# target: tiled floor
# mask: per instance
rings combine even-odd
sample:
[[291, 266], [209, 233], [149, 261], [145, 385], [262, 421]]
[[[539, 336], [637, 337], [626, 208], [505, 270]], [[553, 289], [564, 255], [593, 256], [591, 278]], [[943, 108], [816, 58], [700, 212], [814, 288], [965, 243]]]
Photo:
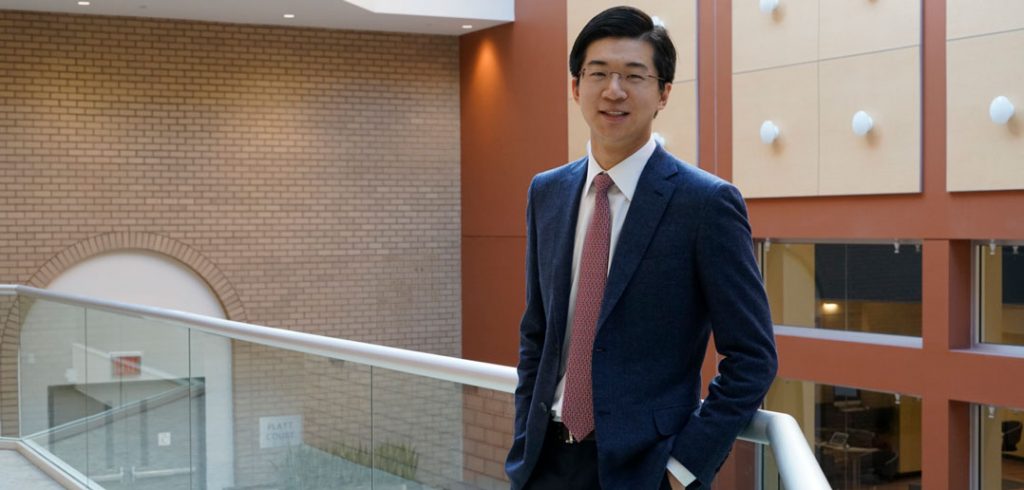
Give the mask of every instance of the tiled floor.
[[36, 467], [15, 450], [0, 450], [0, 489], [53, 490], [63, 490], [62, 486], [57, 483]]

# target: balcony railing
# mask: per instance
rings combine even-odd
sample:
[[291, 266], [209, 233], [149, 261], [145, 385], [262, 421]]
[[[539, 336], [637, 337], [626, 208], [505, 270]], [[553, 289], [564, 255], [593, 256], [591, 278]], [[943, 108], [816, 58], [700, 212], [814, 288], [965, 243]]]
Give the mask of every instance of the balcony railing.
[[[0, 312], [8, 312], [0, 368], [0, 447], [15, 447], [69, 488], [235, 489], [366, 488], [506, 488], [501, 464], [511, 439], [512, 397], [516, 382], [515, 368], [214, 318], [160, 308], [127, 304], [21, 286], [0, 285]], [[789, 415], [761, 410], [739, 439], [771, 447], [783, 487], [790, 490], [830, 488], [797, 422]]]

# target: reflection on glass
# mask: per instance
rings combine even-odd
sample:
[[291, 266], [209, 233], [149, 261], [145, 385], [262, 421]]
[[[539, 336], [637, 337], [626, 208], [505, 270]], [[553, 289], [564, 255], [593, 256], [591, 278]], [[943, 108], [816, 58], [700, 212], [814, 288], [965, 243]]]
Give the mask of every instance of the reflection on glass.
[[1021, 410], [987, 406], [979, 406], [978, 410], [980, 423], [979, 446], [980, 490], [995, 490], [1024, 488], [1024, 447], [1021, 443], [1022, 425], [1024, 425], [1024, 414]]
[[980, 299], [981, 307], [981, 341], [985, 343], [1024, 345], [1024, 246], [1018, 245], [994, 246], [980, 246], [979, 252], [981, 259]]
[[763, 272], [774, 324], [912, 336], [921, 336], [921, 248], [915, 244], [889, 245], [790, 243], [772, 243], [763, 247]]
[[[921, 399], [911, 396], [886, 393], [779, 378], [775, 381], [765, 401], [765, 409], [791, 414], [799, 422], [829, 482], [835, 489], [868, 488], [913, 488], [921, 482]], [[766, 490], [780, 488], [777, 466], [770, 450], [764, 450], [764, 486]]]

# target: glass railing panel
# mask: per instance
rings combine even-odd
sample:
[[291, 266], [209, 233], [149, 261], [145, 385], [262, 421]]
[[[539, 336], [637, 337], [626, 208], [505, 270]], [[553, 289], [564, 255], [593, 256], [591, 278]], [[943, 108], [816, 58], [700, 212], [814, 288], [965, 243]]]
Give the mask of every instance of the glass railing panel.
[[[230, 346], [233, 360], [232, 391], [234, 446], [234, 487], [239, 488], [267, 488], [298, 489], [325, 488], [371, 488], [371, 463], [365, 456], [365, 448], [371, 447], [371, 391], [370, 370], [368, 366], [233, 340]], [[208, 430], [212, 425], [209, 420], [215, 417], [208, 401]], [[228, 478], [211, 471], [207, 478]], [[210, 385], [207, 396], [214, 396]], [[211, 484], [208, 488], [221, 488]]]
[[460, 384], [421, 377], [379, 368], [373, 368], [373, 442], [372, 453], [374, 485], [392, 488], [451, 488], [459, 486], [463, 478], [463, 416], [462, 388]]
[[375, 488], [483, 488], [488, 489], [509, 488], [502, 466], [512, 438], [514, 410], [510, 394], [373, 367], [373, 460]]
[[[19, 429], [20, 435], [77, 469], [87, 468], [88, 449], [83, 438], [72, 439], [60, 435], [75, 432], [84, 435], [83, 425], [77, 424], [82, 414], [99, 407], [90, 406], [87, 398], [82, 395], [86, 381], [86, 367], [83, 355], [85, 343], [85, 308], [21, 296], [19, 300], [21, 334], [18, 359], [19, 367], [18, 399], [20, 420], [15, 420], [13, 425]], [[5, 419], [5, 429], [9, 425]]]
[[226, 338], [190, 329], [189, 338], [190, 372], [189, 381], [192, 402], [190, 408], [191, 451], [190, 455], [192, 468], [191, 489], [221, 489], [234, 487], [234, 426], [232, 396], [231, 341]]
[[[85, 359], [85, 383], [81, 391], [92, 410], [77, 415], [82, 419], [95, 418], [84, 435], [88, 451], [87, 471], [80, 468], [90, 479], [110, 490], [129, 488], [170, 489], [188, 488], [192, 471], [190, 450], [191, 442], [191, 390], [189, 376], [189, 329], [156, 320], [90, 309], [86, 313], [86, 343], [77, 354]], [[67, 435], [70, 440], [83, 435]]]

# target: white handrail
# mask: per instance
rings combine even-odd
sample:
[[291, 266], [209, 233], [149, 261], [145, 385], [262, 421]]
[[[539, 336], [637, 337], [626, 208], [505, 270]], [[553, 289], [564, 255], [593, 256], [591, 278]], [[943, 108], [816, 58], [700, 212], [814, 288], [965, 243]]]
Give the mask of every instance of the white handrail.
[[[129, 304], [19, 285], [0, 285], [0, 296], [19, 295], [75, 306], [179, 323], [206, 333], [292, 351], [359, 363], [441, 380], [485, 388], [513, 394], [517, 383], [516, 369], [512, 367], [329, 337], [277, 328], [255, 325], [151, 306]], [[792, 490], [818, 490], [831, 489], [797, 422], [788, 414], [759, 410], [748, 427], [739, 435], [738, 439], [771, 446], [785, 488]]]

